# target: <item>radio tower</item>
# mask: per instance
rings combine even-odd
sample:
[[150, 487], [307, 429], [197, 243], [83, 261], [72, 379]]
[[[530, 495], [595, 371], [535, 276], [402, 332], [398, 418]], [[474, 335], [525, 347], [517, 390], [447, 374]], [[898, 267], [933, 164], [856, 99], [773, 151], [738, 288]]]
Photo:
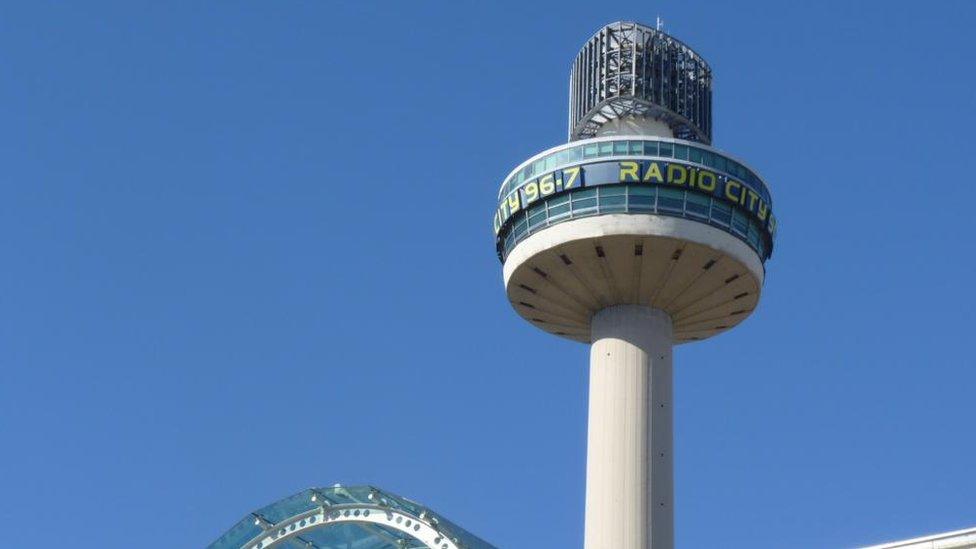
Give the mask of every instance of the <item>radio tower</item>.
[[709, 338], [742, 322], [757, 306], [764, 278], [764, 264], [771, 254], [775, 229], [771, 198], [764, 180], [741, 161], [710, 146], [712, 74], [708, 64], [689, 47], [658, 29], [628, 21], [604, 26], [586, 42], [573, 63], [569, 89], [569, 142], [534, 156], [517, 167], [502, 183], [493, 225], [508, 299], [518, 314], [544, 331], [591, 345], [585, 531], [586, 549], [667, 549], [673, 547], [673, 446], [672, 345]]

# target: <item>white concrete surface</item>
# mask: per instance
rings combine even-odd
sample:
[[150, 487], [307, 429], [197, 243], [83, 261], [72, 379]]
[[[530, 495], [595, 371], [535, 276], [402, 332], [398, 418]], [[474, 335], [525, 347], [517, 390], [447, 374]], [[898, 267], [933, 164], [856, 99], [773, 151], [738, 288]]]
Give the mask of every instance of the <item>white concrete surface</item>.
[[968, 529], [960, 530], [933, 535], [865, 547], [862, 549], [976, 549], [976, 528], [970, 528]]
[[677, 217], [649, 214], [605, 214], [600, 216], [586, 217], [558, 223], [533, 234], [515, 246], [503, 264], [503, 278], [506, 285], [517, 268], [533, 256], [567, 242], [615, 235], [660, 236], [697, 243], [727, 254], [748, 268], [761, 286], [764, 279], [765, 270], [758, 254], [743, 241], [729, 233], [700, 222]]
[[673, 527], [673, 492], [672, 321], [667, 313], [650, 307], [637, 305], [616, 305], [599, 311], [592, 319], [585, 529], [585, 549], [670, 549], [674, 546]]
[[673, 138], [674, 136], [673, 131], [665, 122], [651, 118], [645, 117], [626, 116], [626, 117], [612, 119], [603, 124], [596, 132], [595, 137], [614, 136], [653, 136]]
[[549, 333], [584, 343], [591, 342], [590, 319], [599, 311], [610, 306], [625, 304], [644, 305], [667, 312], [673, 318], [674, 344], [709, 338], [733, 328], [747, 318], [759, 303], [764, 271], [758, 255], [741, 240], [719, 229], [685, 219], [647, 214], [608, 214], [563, 222], [537, 232], [515, 246], [504, 265], [504, 278], [509, 301], [520, 316]]

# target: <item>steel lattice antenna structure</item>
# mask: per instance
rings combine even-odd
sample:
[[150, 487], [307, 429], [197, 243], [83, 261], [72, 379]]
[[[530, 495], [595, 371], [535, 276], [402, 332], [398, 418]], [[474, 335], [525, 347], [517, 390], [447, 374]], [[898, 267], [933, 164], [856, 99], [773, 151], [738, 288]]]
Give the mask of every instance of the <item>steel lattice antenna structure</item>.
[[739, 160], [710, 146], [712, 131], [712, 71], [706, 62], [686, 45], [657, 29], [629, 21], [606, 25], [588, 40], [575, 59], [570, 80], [569, 143], [545, 151], [520, 164], [502, 183], [493, 224], [508, 299], [519, 315], [548, 333], [591, 344], [585, 535], [586, 549], [667, 549], [673, 546], [673, 477], [672, 346], [717, 335], [742, 322], [757, 306], [765, 275], [764, 264], [772, 252], [775, 225], [771, 197], [763, 178]]

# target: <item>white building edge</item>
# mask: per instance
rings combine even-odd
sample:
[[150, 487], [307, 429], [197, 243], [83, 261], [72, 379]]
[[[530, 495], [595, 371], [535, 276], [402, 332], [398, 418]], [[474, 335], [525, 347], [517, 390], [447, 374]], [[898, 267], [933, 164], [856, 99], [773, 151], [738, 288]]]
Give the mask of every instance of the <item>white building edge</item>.
[[976, 548], [976, 527], [899, 541], [865, 547], [861, 549], [965, 549]]

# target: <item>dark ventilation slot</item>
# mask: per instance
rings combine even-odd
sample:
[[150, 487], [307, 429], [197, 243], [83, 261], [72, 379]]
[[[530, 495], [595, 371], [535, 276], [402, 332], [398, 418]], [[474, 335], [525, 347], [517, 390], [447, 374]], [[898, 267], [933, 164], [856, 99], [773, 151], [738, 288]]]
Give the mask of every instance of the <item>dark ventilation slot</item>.
[[546, 323], [546, 321], [540, 318], [533, 318], [531, 319], [533, 322], [542, 323]]
[[533, 271], [540, 276], [544, 278], [548, 278], [548, 277], [547, 273], [540, 269], [536, 267], [533, 267]]
[[739, 274], [735, 274], [724, 280], [725, 284], [728, 284], [738, 279], [739, 278]]
[[636, 244], [634, 250], [634, 255], [637, 256], [642, 256], [643, 254], [643, 245], [641, 244]]
[[524, 284], [519, 284], [519, 287], [533, 294], [537, 294], [537, 290]]
[[560, 254], [560, 258], [565, 265], [571, 265], [572, 261], [568, 258], [568, 256], [564, 254]]
[[723, 329], [727, 329], [730, 327], [726, 325], [719, 325], [721, 326], [716, 326], [715, 329], [719, 330]]
[[554, 332], [555, 335], [558, 335], [563, 336], [568, 335], [567, 333], [560, 331]]
[[735, 316], [743, 314], [747, 311], [744, 310], [737, 310], [730, 313], [730, 316]]
[[707, 262], [702, 268], [704, 269], [702, 270], [708, 270], [715, 265], [716, 261], [717, 260], [712, 259]]
[[522, 301], [520, 301], [519, 304], [529, 308], [535, 309], [535, 308], [532, 304]]
[[736, 300], [740, 299], [750, 294], [748, 292], [744, 292], [734, 296], [734, 298], [732, 299]]
[[679, 249], [673, 253], [671, 258], [673, 261], [677, 261], [681, 256], [682, 255], [682, 251], [683, 250]]
[[604, 258], [605, 256], [604, 250], [603, 250], [602, 246], [596, 246], [595, 249], [597, 257]]

